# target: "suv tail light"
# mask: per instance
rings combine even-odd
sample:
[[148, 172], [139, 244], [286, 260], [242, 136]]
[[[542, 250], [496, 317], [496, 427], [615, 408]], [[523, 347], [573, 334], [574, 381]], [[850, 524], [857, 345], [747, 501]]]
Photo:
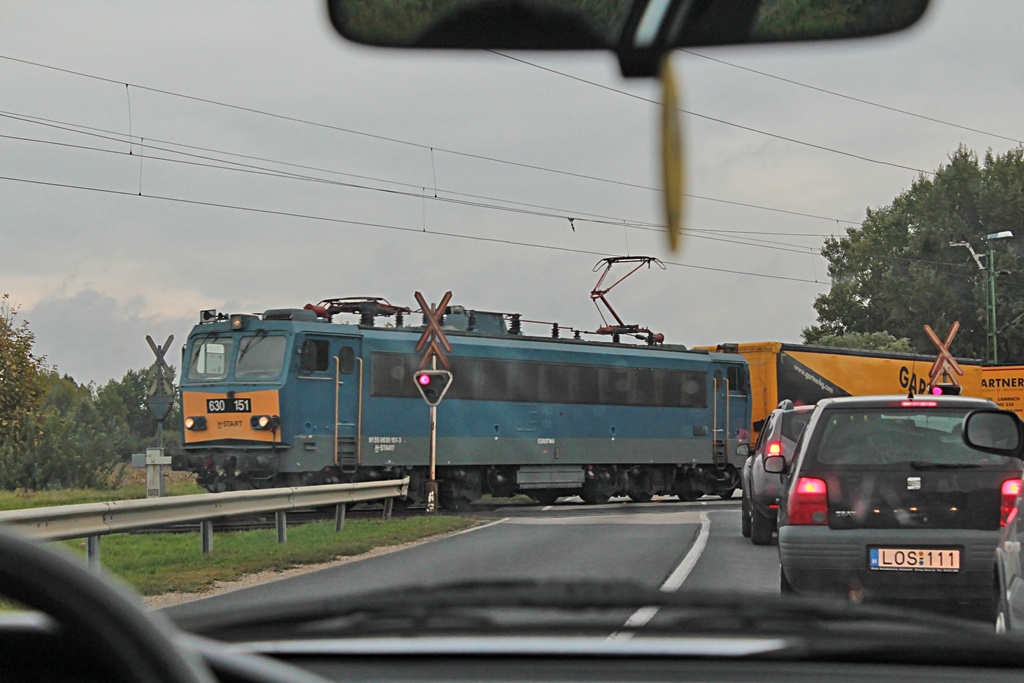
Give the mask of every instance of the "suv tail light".
[[1005, 526], [1010, 520], [1010, 516], [1014, 510], [1017, 498], [1021, 491], [1022, 485], [1022, 480], [1018, 478], [1005, 480], [1002, 484], [1001, 491], [1000, 520], [1000, 526]]
[[782, 445], [780, 441], [771, 441], [767, 446], [767, 455], [782, 455]]
[[788, 501], [787, 510], [788, 523], [795, 525], [828, 525], [827, 483], [822, 479], [807, 477], [800, 477], [796, 482]]

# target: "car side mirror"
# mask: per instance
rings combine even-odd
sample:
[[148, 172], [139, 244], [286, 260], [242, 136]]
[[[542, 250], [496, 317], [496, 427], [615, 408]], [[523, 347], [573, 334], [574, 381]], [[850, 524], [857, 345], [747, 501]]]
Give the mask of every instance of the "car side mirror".
[[965, 418], [962, 431], [962, 437], [965, 444], [973, 449], [1004, 456], [1022, 458], [1022, 450], [1024, 450], [1024, 424], [1014, 412], [992, 409], [981, 409], [969, 413]]
[[737, 445], [735, 452], [736, 455], [744, 457], [748, 457], [751, 452], [749, 443], [742, 443]]
[[770, 455], [764, 459], [764, 463], [763, 463], [765, 472], [775, 474], [784, 474], [787, 472], [788, 468], [785, 458], [780, 455]]

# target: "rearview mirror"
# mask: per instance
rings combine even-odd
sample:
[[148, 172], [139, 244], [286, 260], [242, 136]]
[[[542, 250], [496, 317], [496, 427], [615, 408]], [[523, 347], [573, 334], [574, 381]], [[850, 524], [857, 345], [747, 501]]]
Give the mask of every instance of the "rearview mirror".
[[607, 49], [617, 53], [624, 75], [656, 76], [661, 57], [675, 48], [734, 44], [803, 41], [873, 36], [903, 29], [917, 21], [926, 9], [928, 0], [649, 0], [389, 0], [327, 0], [330, 18], [337, 31], [351, 41], [378, 46], [427, 48], [560, 50]]
[[748, 443], [741, 443], [736, 446], [735, 453], [737, 456], [746, 457], [750, 456], [750, 447]]
[[962, 435], [965, 444], [974, 449], [990, 453], [1020, 458], [1024, 439], [1024, 424], [1013, 412], [990, 409], [983, 409], [970, 412], [964, 420]]

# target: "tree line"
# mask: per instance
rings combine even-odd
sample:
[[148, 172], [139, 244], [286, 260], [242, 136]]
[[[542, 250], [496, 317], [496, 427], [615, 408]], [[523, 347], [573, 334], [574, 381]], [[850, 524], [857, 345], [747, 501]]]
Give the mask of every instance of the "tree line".
[[[147, 409], [147, 369], [128, 370], [120, 380], [112, 380], [101, 386], [81, 384], [47, 364], [45, 357], [36, 355], [33, 349], [35, 338], [27, 321], [17, 321], [17, 310], [11, 307], [5, 294], [0, 311], [0, 489], [113, 488], [120, 484], [130, 465], [130, 456], [157, 444], [156, 423]], [[175, 404], [164, 423], [164, 446], [173, 452], [180, 444], [180, 410]]]
[[[884, 333], [891, 339], [906, 340], [914, 352], [932, 354], [936, 349], [922, 328], [927, 323], [943, 339], [955, 320], [961, 326], [950, 350], [958, 357], [985, 359], [987, 338], [986, 291], [988, 280], [986, 250], [992, 248], [996, 282], [996, 320], [998, 359], [1001, 364], [1024, 364], [1024, 274], [1019, 266], [1024, 250], [1024, 147], [1019, 146], [999, 156], [989, 151], [982, 156], [961, 145], [934, 174], [922, 175], [887, 206], [869, 210], [862, 224], [826, 241], [822, 253], [829, 263], [831, 290], [814, 301], [819, 323], [802, 331], [805, 343], [844, 345], [844, 338]], [[1012, 231], [1014, 238], [986, 241], [986, 235]], [[969, 243], [984, 267], [984, 271], [966, 247], [957, 244]]]

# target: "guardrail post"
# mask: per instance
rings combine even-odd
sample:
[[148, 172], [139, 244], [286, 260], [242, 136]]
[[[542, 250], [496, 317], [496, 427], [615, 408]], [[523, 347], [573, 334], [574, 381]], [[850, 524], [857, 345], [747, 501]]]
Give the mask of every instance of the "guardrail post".
[[335, 516], [335, 531], [340, 533], [343, 529], [346, 516], [347, 505], [343, 503], [336, 505]]
[[284, 510], [275, 512], [278, 543], [282, 544], [287, 542], [287, 514]]
[[86, 551], [86, 560], [88, 569], [98, 574], [101, 570], [100, 559], [100, 536], [87, 536], [85, 545]]
[[383, 505], [382, 520], [390, 520], [392, 516], [393, 506], [393, 498], [387, 498], [383, 500]]
[[212, 520], [204, 520], [200, 522], [201, 540], [201, 550], [203, 554], [211, 554], [213, 545], [213, 524]]

